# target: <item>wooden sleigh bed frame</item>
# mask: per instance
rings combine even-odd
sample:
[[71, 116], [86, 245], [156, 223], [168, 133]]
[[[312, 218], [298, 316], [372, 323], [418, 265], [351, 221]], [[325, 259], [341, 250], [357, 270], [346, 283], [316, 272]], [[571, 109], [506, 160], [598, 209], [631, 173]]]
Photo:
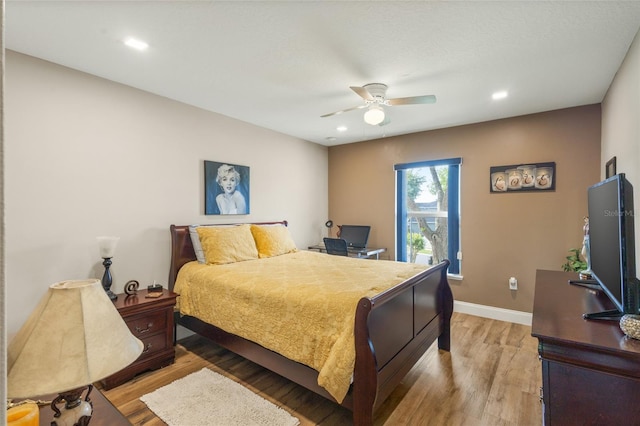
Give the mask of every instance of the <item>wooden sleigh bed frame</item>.
[[[356, 357], [352, 386], [341, 405], [352, 411], [354, 425], [372, 425], [374, 412], [384, 401], [437, 338], [439, 349], [450, 351], [450, 320], [453, 309], [453, 296], [447, 280], [447, 269], [450, 261], [445, 261], [373, 297], [363, 298], [358, 303], [355, 321], [355, 335]], [[250, 360], [332, 401], [337, 402], [326, 390], [317, 384], [318, 372], [311, 368], [287, 358], [264, 347], [195, 318], [176, 313], [176, 324], [181, 325]], [[189, 232], [189, 226], [171, 225], [171, 260], [168, 287], [173, 290], [179, 269], [186, 263], [196, 259]], [[282, 223], [286, 226], [286, 222], [259, 223], [262, 224]]]

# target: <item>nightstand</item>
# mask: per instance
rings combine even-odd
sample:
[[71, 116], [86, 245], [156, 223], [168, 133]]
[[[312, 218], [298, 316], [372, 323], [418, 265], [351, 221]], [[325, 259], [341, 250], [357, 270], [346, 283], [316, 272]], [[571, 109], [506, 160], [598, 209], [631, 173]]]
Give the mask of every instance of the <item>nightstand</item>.
[[172, 364], [175, 358], [174, 337], [174, 319], [173, 312], [177, 294], [164, 289], [161, 297], [155, 298], [146, 298], [147, 290], [141, 290], [135, 295], [129, 296], [120, 293], [114, 302], [115, 306], [133, 334], [143, 342], [144, 347], [143, 352], [136, 361], [124, 369], [102, 380], [101, 384], [106, 390], [119, 385], [131, 379], [136, 375], [147, 370], [157, 369]]

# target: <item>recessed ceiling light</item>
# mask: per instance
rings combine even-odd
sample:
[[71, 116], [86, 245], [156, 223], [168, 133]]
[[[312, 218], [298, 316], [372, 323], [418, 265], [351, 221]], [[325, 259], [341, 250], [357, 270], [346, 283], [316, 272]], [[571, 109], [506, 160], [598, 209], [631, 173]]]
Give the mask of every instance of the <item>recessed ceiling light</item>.
[[339, 132], [344, 132], [348, 130], [349, 129], [345, 126], [339, 126], [335, 129]]
[[492, 94], [492, 99], [494, 100], [498, 100], [506, 98], [508, 96], [508, 92], [506, 91], [500, 91]]
[[144, 50], [148, 48], [148, 44], [146, 42], [133, 38], [129, 38], [124, 41], [124, 44], [135, 49], [140, 50]]

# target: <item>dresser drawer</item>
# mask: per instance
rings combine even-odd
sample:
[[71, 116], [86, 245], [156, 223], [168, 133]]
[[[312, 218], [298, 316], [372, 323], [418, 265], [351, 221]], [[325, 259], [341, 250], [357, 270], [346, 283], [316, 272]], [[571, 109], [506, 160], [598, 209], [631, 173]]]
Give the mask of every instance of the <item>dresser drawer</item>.
[[143, 344], [143, 351], [139, 358], [135, 361], [137, 362], [153, 355], [158, 352], [165, 350], [168, 346], [167, 345], [167, 339], [165, 334], [157, 334], [146, 337], [140, 339]]
[[133, 335], [142, 340], [147, 336], [160, 332], [164, 333], [167, 328], [167, 310], [161, 310], [159, 311], [142, 314], [125, 318], [125, 322], [126, 322]]

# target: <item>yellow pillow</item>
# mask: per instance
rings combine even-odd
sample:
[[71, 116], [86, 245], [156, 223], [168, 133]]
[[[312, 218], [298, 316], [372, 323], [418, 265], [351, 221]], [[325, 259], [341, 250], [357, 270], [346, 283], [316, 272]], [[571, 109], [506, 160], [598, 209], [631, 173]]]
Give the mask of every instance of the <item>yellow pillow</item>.
[[230, 227], [199, 227], [197, 230], [205, 257], [207, 264], [224, 264], [255, 259], [259, 258], [254, 240], [249, 225], [241, 225]]
[[267, 258], [297, 251], [296, 245], [291, 237], [287, 227], [283, 225], [251, 225], [251, 232], [253, 235], [258, 252], [259, 258]]

